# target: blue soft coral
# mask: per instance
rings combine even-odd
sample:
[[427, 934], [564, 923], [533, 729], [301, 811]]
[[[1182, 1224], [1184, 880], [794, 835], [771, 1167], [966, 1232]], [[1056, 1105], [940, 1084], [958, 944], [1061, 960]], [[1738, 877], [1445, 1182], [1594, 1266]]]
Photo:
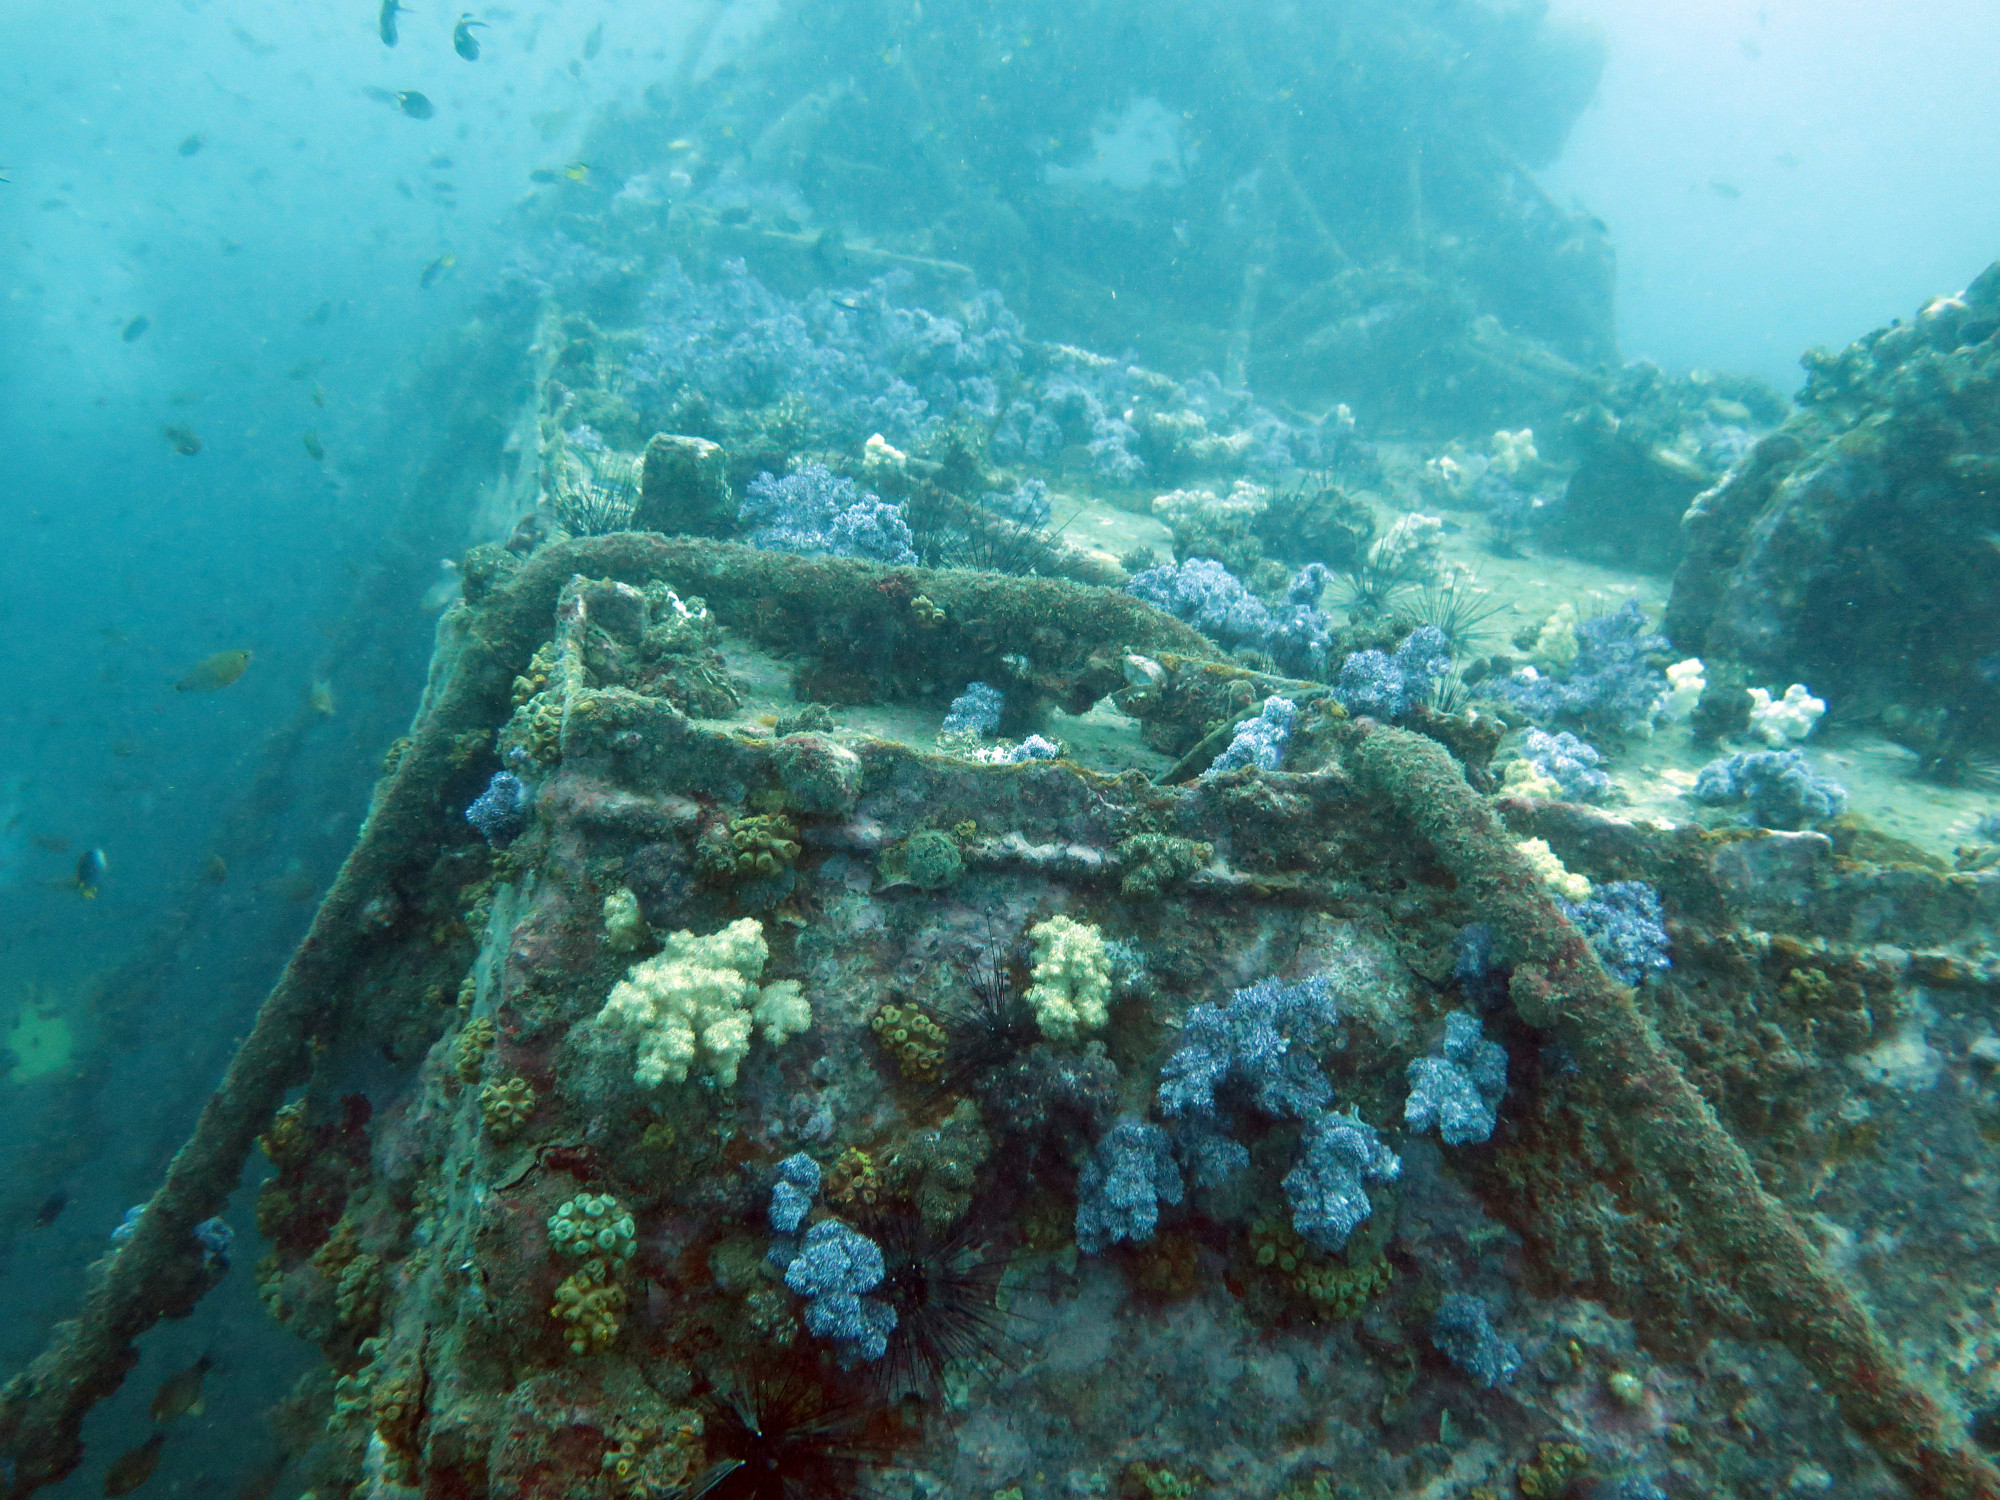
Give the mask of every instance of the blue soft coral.
[[784, 1272], [787, 1286], [807, 1300], [803, 1318], [810, 1332], [837, 1345], [844, 1364], [878, 1361], [886, 1353], [888, 1336], [898, 1324], [895, 1309], [868, 1294], [881, 1284], [887, 1270], [878, 1244], [838, 1219], [826, 1219], [814, 1224]]
[[1406, 1069], [1410, 1090], [1405, 1109], [1405, 1125], [1418, 1135], [1435, 1127], [1446, 1144], [1459, 1145], [1488, 1141], [1497, 1123], [1497, 1107], [1506, 1090], [1507, 1054], [1500, 1045], [1483, 1039], [1480, 1020], [1465, 1011], [1454, 1011], [1446, 1017], [1446, 1034], [1436, 1054], [1414, 1060]]
[[1838, 816], [1847, 808], [1848, 792], [1841, 783], [1814, 773], [1802, 749], [1743, 752], [1709, 762], [1699, 770], [1693, 797], [1710, 805], [1747, 801], [1751, 820], [1759, 826], [1781, 830], [1796, 830], [1807, 824]]
[[756, 547], [810, 555], [833, 554], [907, 566], [917, 563], [913, 539], [900, 508], [858, 489], [851, 478], [833, 473], [820, 463], [808, 463], [783, 478], [764, 473], [750, 482], [741, 510], [742, 519], [753, 527], [749, 539]]
[[1182, 1201], [1184, 1187], [1165, 1132], [1159, 1126], [1132, 1116], [1123, 1116], [1108, 1129], [1079, 1171], [1076, 1233], [1079, 1250], [1092, 1255], [1119, 1241], [1144, 1242], [1155, 1234], [1160, 1204], [1176, 1205]]

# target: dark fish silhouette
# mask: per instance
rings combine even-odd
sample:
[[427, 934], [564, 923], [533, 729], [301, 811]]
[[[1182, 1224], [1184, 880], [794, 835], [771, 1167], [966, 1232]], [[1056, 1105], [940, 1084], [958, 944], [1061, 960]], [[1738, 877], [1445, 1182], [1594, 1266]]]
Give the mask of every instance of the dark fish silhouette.
[[34, 1225], [38, 1228], [47, 1227], [55, 1222], [68, 1204], [68, 1194], [64, 1191], [58, 1190], [51, 1193], [42, 1201], [34, 1216]]
[[308, 431], [302, 435], [302, 442], [306, 452], [316, 462], [323, 461], [325, 457], [325, 450], [316, 432]]
[[582, 56], [585, 61], [593, 60], [601, 48], [604, 31], [604, 22], [601, 18], [587, 35], [582, 47]]
[[190, 1411], [198, 1415], [202, 1412], [202, 1388], [205, 1375], [214, 1365], [213, 1357], [205, 1353], [190, 1366], [168, 1377], [159, 1387], [150, 1405], [150, 1417], [156, 1426], [167, 1426]]
[[364, 90], [368, 97], [393, 105], [410, 118], [423, 120], [432, 118], [435, 112], [432, 102], [422, 93], [415, 90], [396, 92], [370, 86]]
[[400, 4], [398, 0], [382, 0], [378, 21], [378, 30], [382, 41], [385, 45], [393, 48], [398, 44], [399, 38], [397, 17], [399, 13], [407, 12], [409, 8]]
[[473, 19], [469, 12], [462, 15], [454, 27], [453, 40], [454, 49], [460, 57], [468, 61], [477, 61], [480, 55], [480, 43], [471, 29], [475, 27], [485, 27], [486, 23]]
[[145, 1483], [153, 1474], [166, 1439], [165, 1433], [155, 1433], [143, 1443], [129, 1450], [113, 1462], [105, 1476], [103, 1492], [107, 1498], [127, 1495]]
[[455, 255], [448, 253], [440, 256], [426, 267], [420, 276], [420, 288], [428, 289], [444, 274], [453, 268], [456, 262]]
[[173, 685], [178, 692], [203, 691], [215, 691], [231, 685], [243, 675], [253, 655], [250, 650], [238, 648], [216, 652], [196, 664]]
[[190, 429], [184, 426], [170, 426], [163, 428], [163, 433], [176, 453], [182, 456], [194, 456], [202, 452], [202, 443], [199, 437]]
[[123, 341], [129, 343], [134, 342], [144, 335], [150, 327], [150, 319], [143, 315], [132, 318], [125, 326], [121, 335]]
[[207, 143], [208, 137], [203, 132], [196, 132], [186, 137], [177, 147], [178, 154], [183, 157], [190, 157], [200, 151]]

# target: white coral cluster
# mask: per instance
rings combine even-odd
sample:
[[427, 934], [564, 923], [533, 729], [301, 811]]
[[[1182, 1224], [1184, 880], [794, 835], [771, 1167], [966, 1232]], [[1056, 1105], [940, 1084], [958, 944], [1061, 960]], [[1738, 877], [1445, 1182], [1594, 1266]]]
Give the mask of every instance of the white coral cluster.
[[1418, 582], [1435, 581], [1443, 571], [1443, 521], [1441, 517], [1412, 512], [1401, 516], [1384, 535], [1373, 543], [1367, 556], [1368, 566], [1389, 575]]
[[1590, 899], [1593, 888], [1588, 878], [1581, 873], [1569, 872], [1545, 840], [1532, 838], [1517, 842], [1516, 848], [1530, 869], [1553, 894], [1572, 902], [1581, 902]]
[[1795, 683], [1789, 686], [1781, 699], [1774, 700], [1771, 693], [1761, 688], [1748, 690], [1752, 702], [1749, 719], [1749, 731], [1774, 748], [1782, 748], [1807, 738], [1826, 709], [1824, 701], [1812, 696], [1805, 685]]
[[1691, 715], [1707, 685], [1704, 665], [1700, 658], [1687, 658], [1665, 668], [1669, 686], [1656, 700], [1651, 715], [1656, 722], [1680, 722]]
[[1156, 497], [1150, 507], [1170, 528], [1182, 528], [1193, 522], [1228, 531], [1243, 531], [1269, 508], [1269, 491], [1258, 484], [1238, 479], [1227, 496], [1219, 496], [1211, 490], [1199, 488], [1173, 491]]
[[1044, 1035], [1053, 1041], [1074, 1041], [1082, 1031], [1100, 1029], [1107, 1023], [1111, 981], [1110, 961], [1102, 935], [1098, 929], [1058, 914], [1038, 924], [1029, 931], [1037, 959], [1033, 969], [1033, 982], [1026, 995]]
[[1539, 466], [1540, 456], [1536, 447], [1532, 428], [1525, 427], [1516, 432], [1498, 430], [1493, 435], [1490, 468], [1511, 478]]
[[794, 980], [758, 985], [768, 954], [761, 923], [746, 917], [707, 937], [684, 930], [669, 936], [660, 954], [633, 967], [613, 989], [597, 1019], [600, 1026], [627, 1033], [639, 1043], [635, 1079], [643, 1087], [684, 1081], [698, 1060], [718, 1085], [732, 1087], [755, 1032], [774, 1046], [807, 1029], [813, 1020], [810, 1005]]

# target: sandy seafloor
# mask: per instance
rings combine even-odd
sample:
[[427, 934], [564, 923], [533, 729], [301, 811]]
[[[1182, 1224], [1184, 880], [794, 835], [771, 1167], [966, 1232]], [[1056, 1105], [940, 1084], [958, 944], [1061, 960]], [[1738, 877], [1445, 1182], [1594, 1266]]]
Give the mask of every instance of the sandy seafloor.
[[[1489, 594], [1504, 606], [1483, 627], [1475, 651], [1506, 651], [1517, 630], [1540, 623], [1566, 602], [1582, 616], [1613, 609], [1634, 598], [1657, 625], [1668, 599], [1670, 577], [1608, 568], [1527, 547], [1518, 556], [1498, 556], [1484, 544], [1489, 530], [1483, 511], [1453, 509], [1426, 499], [1409, 506], [1446, 519], [1445, 561], [1477, 575], [1476, 591]], [[1877, 829], [1949, 864], [1975, 816], [2000, 808], [2000, 797], [1975, 787], [1941, 785], [1915, 776], [1915, 755], [1874, 732], [1828, 726], [1828, 718], [1802, 747], [1815, 770], [1844, 784], [1850, 795], [1850, 809]], [[1608, 813], [1633, 820], [1718, 824], [1740, 819], [1740, 809], [1703, 807], [1687, 795], [1702, 764], [1729, 750], [1767, 748], [1751, 738], [1720, 747], [1694, 745], [1686, 724], [1667, 724], [1650, 737], [1600, 742], [1615, 788], [1600, 804]], [[1085, 493], [1052, 490], [1063, 542], [1111, 561], [1147, 545], [1163, 563], [1172, 560], [1172, 535], [1161, 521]], [[1062, 741], [1078, 761], [1108, 774], [1132, 768], [1158, 775], [1172, 762], [1143, 744], [1138, 725], [1105, 702], [1081, 717], [1052, 711], [1044, 732]], [[795, 709], [785, 665], [726, 631], [721, 646], [744, 703], [736, 723], [767, 726]], [[928, 747], [940, 727], [942, 708], [903, 704], [839, 707], [834, 715], [844, 732]], [[1373, 494], [1382, 531], [1404, 510]], [[1496, 758], [1496, 767], [1511, 757], [1511, 737]], [[1765, 684], [1780, 695], [1787, 683]]]

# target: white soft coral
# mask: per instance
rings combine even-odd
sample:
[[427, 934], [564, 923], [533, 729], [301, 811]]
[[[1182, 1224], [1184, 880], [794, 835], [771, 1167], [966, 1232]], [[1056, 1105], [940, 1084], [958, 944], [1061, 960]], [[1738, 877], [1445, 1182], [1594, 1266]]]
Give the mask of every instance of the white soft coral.
[[1751, 689], [1750, 731], [1777, 749], [1806, 739], [1826, 709], [1824, 701], [1812, 696], [1805, 685], [1795, 683], [1788, 687], [1782, 698], [1774, 701], [1771, 694], [1763, 689]]
[[795, 981], [758, 985], [769, 952], [760, 922], [746, 917], [707, 937], [684, 930], [669, 936], [660, 954], [632, 967], [612, 991], [597, 1019], [600, 1025], [627, 1033], [639, 1042], [635, 1080], [644, 1087], [685, 1080], [697, 1060], [718, 1085], [732, 1087], [756, 1030], [774, 1045], [808, 1028], [812, 1012]]

